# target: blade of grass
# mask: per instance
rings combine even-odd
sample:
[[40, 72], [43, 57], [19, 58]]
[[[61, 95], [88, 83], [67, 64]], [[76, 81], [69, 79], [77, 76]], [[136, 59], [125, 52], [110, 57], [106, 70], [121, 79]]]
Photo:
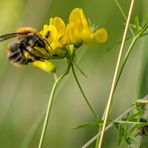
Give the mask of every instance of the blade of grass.
[[105, 128], [107, 121], [110, 107], [113, 95], [114, 90], [115, 88], [117, 76], [119, 69], [119, 67], [123, 51], [125, 43], [127, 33], [130, 20], [132, 11], [133, 10], [134, 2], [136, 1], [132, 0], [131, 1], [131, 2], [129, 10], [128, 17], [127, 19], [125, 28], [122, 40], [121, 46], [119, 52], [119, 54], [116, 66], [114, 75], [111, 88], [110, 93], [108, 100], [106, 109], [104, 110], [106, 110], [105, 113], [103, 125], [102, 129], [99, 143], [98, 148], [101, 148], [104, 135]]

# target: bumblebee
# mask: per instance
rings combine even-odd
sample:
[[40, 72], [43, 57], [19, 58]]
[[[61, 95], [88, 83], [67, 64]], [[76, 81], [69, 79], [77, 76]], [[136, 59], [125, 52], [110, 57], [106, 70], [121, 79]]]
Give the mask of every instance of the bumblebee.
[[[37, 32], [34, 28], [28, 27], [21, 27], [20, 29], [19, 27], [15, 33], [11, 33], [5, 34], [0, 36], [0, 41], [4, 41], [8, 39], [15, 38], [17, 39], [17, 42], [12, 43], [8, 48], [7, 50], [8, 52], [8, 58], [11, 63], [18, 66], [25, 65], [36, 60], [48, 60], [48, 57], [46, 56], [49, 52], [49, 49], [46, 47], [51, 47], [50, 46], [47, 41], [48, 40], [43, 39]], [[47, 45], [48, 43], [48, 46]]]

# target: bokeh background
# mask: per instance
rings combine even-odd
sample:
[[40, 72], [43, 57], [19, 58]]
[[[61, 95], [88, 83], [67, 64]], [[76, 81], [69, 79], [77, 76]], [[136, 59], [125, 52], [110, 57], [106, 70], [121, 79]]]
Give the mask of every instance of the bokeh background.
[[[86, 94], [95, 110], [101, 118], [108, 96], [119, 49], [119, 45], [114, 47], [108, 51], [107, 49], [121, 40], [125, 23], [114, 1], [104, 0], [93, 0], [89, 1], [83, 0], [67, 0], [63, 1], [59, 0], [0, 0], [0, 34], [15, 32], [16, 28], [23, 26], [31, 26], [41, 31], [43, 24], [48, 24], [50, 17], [60, 16], [68, 23], [68, 17], [72, 9], [78, 7], [82, 7], [85, 14], [93, 23], [106, 28], [109, 33], [109, 38], [107, 43], [98, 45], [92, 45], [88, 47], [81, 47], [77, 52], [78, 64], [88, 76], [87, 79], [77, 71], [81, 83]], [[20, 148], [27, 137], [29, 139], [28, 133], [34, 130], [34, 128], [45, 111], [53, 82], [53, 79], [51, 75], [38, 69], [29, 66], [18, 68], [10, 64], [7, 58], [6, 52], [7, 46], [13, 41], [0, 42], [0, 126], [0, 147], [9, 148]], [[76, 125], [94, 120], [85, 103], [74, 79], [72, 74], [69, 74], [59, 86], [56, 94], [52, 110], [44, 143], [44, 148], [79, 148], [97, 133], [97, 127], [86, 128], [84, 129], [73, 129]], [[130, 106], [133, 101], [144, 96], [148, 93], [148, 66], [147, 45], [148, 37], [144, 37], [137, 42], [125, 68], [116, 92], [114, 96], [115, 100], [112, 109], [112, 113], [110, 118], [115, 118]], [[133, 16], [138, 15], [141, 22], [144, 22], [144, 18], [148, 11], [148, 0], [136, 0], [133, 13]], [[115, 127], [105, 133], [105, 138], [103, 142], [103, 147], [108, 148], [117, 147], [117, 133]], [[38, 144], [39, 138], [41, 131], [41, 125], [33, 137], [31, 143], [27, 146], [30, 148], [36, 148]], [[65, 69], [65, 64], [63, 60], [54, 61], [58, 66], [58, 71], [61, 72]], [[123, 1], [119, 0], [126, 13], [128, 11], [130, 0]], [[88, 147], [93, 148], [95, 144], [93, 144]]]

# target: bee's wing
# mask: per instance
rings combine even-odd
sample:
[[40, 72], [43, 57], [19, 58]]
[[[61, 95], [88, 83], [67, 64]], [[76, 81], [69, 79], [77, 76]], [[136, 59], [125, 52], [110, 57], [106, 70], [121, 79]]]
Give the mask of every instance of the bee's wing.
[[0, 37], [0, 41], [2, 41], [12, 38], [16, 37], [18, 35], [15, 33], [9, 33], [7, 34], [1, 35]]
[[8, 39], [16, 37], [18, 35], [22, 34], [22, 35], [27, 33], [9, 33], [7, 34], [1, 35], [0, 38], [0, 42], [3, 41], [7, 40]]

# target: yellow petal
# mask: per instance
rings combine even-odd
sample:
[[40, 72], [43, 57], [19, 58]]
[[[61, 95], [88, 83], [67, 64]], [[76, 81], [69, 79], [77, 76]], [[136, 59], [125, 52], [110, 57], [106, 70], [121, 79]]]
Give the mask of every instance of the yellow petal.
[[73, 42], [73, 39], [71, 35], [71, 26], [68, 24], [66, 28], [64, 36], [61, 38], [60, 43], [64, 45], [67, 44], [69, 44]]
[[40, 33], [45, 39], [45, 36], [48, 30], [48, 25], [44, 25], [43, 28], [44, 29], [40, 31]]
[[94, 40], [99, 43], [103, 43], [107, 41], [108, 37], [108, 33], [106, 29], [105, 28], [101, 28], [97, 30], [94, 34]]
[[42, 70], [47, 72], [49, 73], [53, 73], [57, 70], [56, 69], [55, 65], [51, 62], [46, 60], [42, 61], [41, 61], [35, 60], [37, 61], [32, 62], [32, 65], [35, 67], [42, 69]]
[[69, 23], [71, 23], [75, 24], [81, 28], [82, 28], [85, 27], [83, 28], [88, 27], [88, 23], [83, 13], [82, 9], [78, 8], [75, 8], [71, 13], [69, 17]]
[[55, 26], [54, 25], [50, 25], [49, 28], [50, 35], [49, 36], [47, 40], [50, 42], [52, 42], [56, 40], [57, 40], [57, 30]]
[[69, 30], [72, 37], [72, 41], [82, 40], [86, 41], [90, 40], [92, 35], [92, 31], [88, 24], [88, 23], [83, 13], [82, 9], [78, 8], [75, 8], [71, 13], [69, 17]]
[[59, 41], [55, 41], [50, 44], [50, 45], [52, 49], [51, 52], [52, 54], [52, 50], [54, 53], [54, 49], [59, 48], [63, 47], [62, 46], [62, 43], [61, 45]]
[[52, 25], [56, 27], [59, 38], [60, 37], [64, 35], [65, 31], [66, 27], [65, 29], [65, 24], [63, 20], [59, 17], [54, 17], [56, 18], [51, 18], [50, 21], [50, 25]]

